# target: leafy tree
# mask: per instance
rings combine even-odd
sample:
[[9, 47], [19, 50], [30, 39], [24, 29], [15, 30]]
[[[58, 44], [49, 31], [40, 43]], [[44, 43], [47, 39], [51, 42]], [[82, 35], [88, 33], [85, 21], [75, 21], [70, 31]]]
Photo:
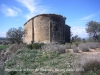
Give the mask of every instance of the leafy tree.
[[10, 28], [6, 34], [8, 40], [9, 40], [13, 43], [17, 42], [19, 45], [22, 41], [23, 36], [25, 33], [25, 32], [22, 28], [22, 27], [17, 28], [19, 29], [14, 28]]
[[100, 22], [92, 21], [89, 22], [85, 25], [87, 26], [86, 31], [89, 35], [89, 37], [94, 39], [95, 40], [99, 40], [100, 36]]

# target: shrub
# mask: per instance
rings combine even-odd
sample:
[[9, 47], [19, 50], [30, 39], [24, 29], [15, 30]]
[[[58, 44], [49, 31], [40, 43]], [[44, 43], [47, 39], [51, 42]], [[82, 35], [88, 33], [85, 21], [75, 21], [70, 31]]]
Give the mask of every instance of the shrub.
[[29, 44], [28, 43], [27, 48], [32, 49], [40, 49], [43, 44], [44, 43], [32, 43], [34, 44]]
[[71, 49], [71, 46], [67, 44], [66, 47], [66, 49]]
[[89, 52], [89, 49], [87, 48], [82, 48], [82, 52]]
[[47, 44], [43, 46], [42, 45], [42, 50], [47, 51], [48, 51], [58, 54], [65, 53], [66, 45], [54, 44]]
[[79, 51], [76, 45], [72, 45], [71, 47], [73, 50], [73, 52], [77, 53]]
[[100, 62], [97, 60], [89, 60], [91, 61], [87, 61], [83, 66], [84, 71], [87, 72], [87, 71], [98, 72], [100, 73]]
[[71, 43], [67, 43], [69, 47], [70, 50], [72, 45]]
[[95, 49], [99, 47], [100, 47], [100, 43], [98, 42], [88, 42], [85, 44], [89, 47], [87, 48]]
[[76, 48], [72, 50], [74, 51], [72, 52], [78, 53], [79, 50]]
[[79, 48], [83, 51], [89, 51], [89, 48], [94, 49], [99, 48], [100, 47], [100, 43], [98, 42], [85, 42], [87, 43], [79, 44]]
[[72, 45], [71, 48], [73, 49], [77, 48], [76, 45]]
[[27, 48], [32, 49], [32, 44], [28, 44], [27, 47]]
[[65, 43], [66, 47], [66, 49], [71, 49], [72, 44], [70, 43]]
[[[81, 66], [84, 70], [85, 73], [90, 73], [91, 72], [91, 73], [98, 73], [99, 72], [99, 74], [95, 74], [95, 75], [99, 75], [100, 74], [100, 59], [99, 59], [100, 58], [100, 54], [86, 54], [86, 55], [81, 55], [80, 57], [81, 57], [81, 59], [80, 62], [79, 62]], [[92, 74], [91, 75], [92, 75]], [[94, 75], [94, 74], [93, 75]]]
[[80, 42], [75, 42], [75, 44], [78, 48], [79, 43]]
[[42, 45], [42, 43], [36, 43], [32, 44], [32, 49], [40, 49]]
[[79, 48], [83, 51], [81, 52], [88, 52], [89, 50], [87, 45], [85, 44], [79, 44]]

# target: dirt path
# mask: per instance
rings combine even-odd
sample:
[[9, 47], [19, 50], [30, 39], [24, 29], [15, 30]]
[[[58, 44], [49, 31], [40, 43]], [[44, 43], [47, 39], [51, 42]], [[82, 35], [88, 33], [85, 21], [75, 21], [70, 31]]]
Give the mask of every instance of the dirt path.
[[85, 54], [83, 55], [87, 54], [85, 55], [89, 54], [87, 55], [92, 54], [100, 54], [100, 48], [96, 48], [98, 49], [89, 49], [89, 52], [83, 52], [80, 50], [78, 51], [80, 52], [75, 54], [83, 54], [81, 55]]

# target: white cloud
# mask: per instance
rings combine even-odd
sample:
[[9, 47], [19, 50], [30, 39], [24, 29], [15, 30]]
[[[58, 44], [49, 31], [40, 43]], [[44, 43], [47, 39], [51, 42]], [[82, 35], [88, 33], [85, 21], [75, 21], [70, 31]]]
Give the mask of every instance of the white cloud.
[[76, 27], [71, 27], [71, 31], [74, 37], [74, 35], [77, 35], [82, 38], [88, 37], [88, 34], [86, 32], [85, 27], [79, 26], [74, 26]]
[[94, 17], [96, 14], [92, 14], [90, 15], [89, 15], [78, 20], [88, 20]]
[[11, 17], [17, 16], [19, 12], [20, 12], [22, 11], [18, 8], [14, 7], [11, 8], [7, 6], [4, 4], [2, 4], [1, 12], [6, 16], [13, 16]]
[[34, 16], [38, 14], [46, 13], [47, 12], [47, 8], [43, 6], [39, 5], [39, 0], [15, 0], [18, 1], [20, 3], [29, 10], [29, 13], [26, 15], [24, 16], [28, 19], [29, 19]]
[[18, 12], [22, 12], [21, 9], [14, 7], [12, 8], [16, 9]]
[[0, 32], [0, 37], [6, 37], [6, 32]]
[[75, 23], [78, 24], [80, 24], [88, 20], [93, 20], [91, 19], [97, 15], [99, 14], [96, 13], [94, 14], [93, 14], [83, 17], [79, 19], [77, 19]]

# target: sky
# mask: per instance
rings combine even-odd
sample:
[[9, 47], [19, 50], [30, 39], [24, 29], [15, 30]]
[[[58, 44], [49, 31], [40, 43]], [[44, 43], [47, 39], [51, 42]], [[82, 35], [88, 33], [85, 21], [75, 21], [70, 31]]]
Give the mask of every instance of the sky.
[[24, 23], [28, 20], [36, 15], [45, 13], [49, 14], [47, 13], [59, 14], [64, 16], [68, 19], [66, 19], [66, 24], [70, 26], [71, 27], [71, 31], [73, 35], [74, 37], [74, 35], [78, 35], [79, 37], [84, 38], [88, 37], [88, 35], [85, 30], [86, 26], [86, 25], [88, 22], [93, 20], [94, 21], [100, 22], [100, 0], [0, 0], [0, 18], [1, 16], [0, 21], [0, 37], [6, 37], [6, 33], [10, 28], [14, 28], [23, 27]]

